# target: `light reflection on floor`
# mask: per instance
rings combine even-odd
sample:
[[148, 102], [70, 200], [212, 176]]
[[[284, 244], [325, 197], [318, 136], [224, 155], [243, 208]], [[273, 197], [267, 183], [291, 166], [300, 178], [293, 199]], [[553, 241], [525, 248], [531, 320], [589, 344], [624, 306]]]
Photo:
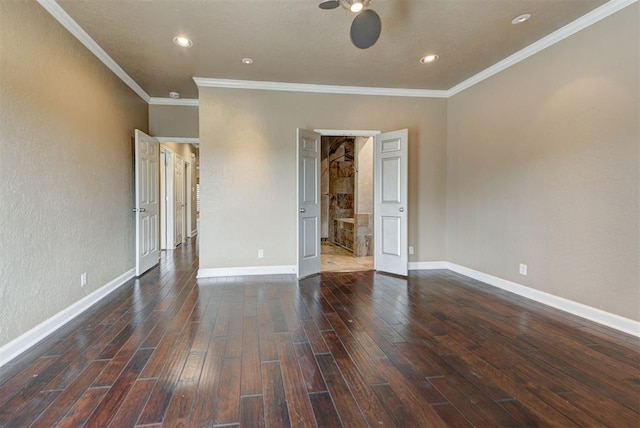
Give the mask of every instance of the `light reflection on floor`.
[[325, 241], [321, 242], [321, 272], [328, 272], [362, 271], [373, 269], [373, 257], [354, 257], [353, 253], [332, 243]]

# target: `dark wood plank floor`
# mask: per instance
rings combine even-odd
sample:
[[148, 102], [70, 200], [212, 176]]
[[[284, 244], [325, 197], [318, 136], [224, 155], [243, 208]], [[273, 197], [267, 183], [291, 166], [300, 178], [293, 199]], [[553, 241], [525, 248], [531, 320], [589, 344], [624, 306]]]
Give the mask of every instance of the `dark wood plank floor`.
[[128, 284], [0, 370], [0, 426], [170, 426], [328, 426], [396, 426], [400, 427], [477, 426], [589, 426], [640, 427], [640, 346], [638, 339], [510, 294], [447, 271], [414, 271], [407, 280], [368, 272], [324, 274], [298, 282], [292, 276], [258, 276], [196, 280], [198, 260], [194, 242], [164, 257], [159, 268]]

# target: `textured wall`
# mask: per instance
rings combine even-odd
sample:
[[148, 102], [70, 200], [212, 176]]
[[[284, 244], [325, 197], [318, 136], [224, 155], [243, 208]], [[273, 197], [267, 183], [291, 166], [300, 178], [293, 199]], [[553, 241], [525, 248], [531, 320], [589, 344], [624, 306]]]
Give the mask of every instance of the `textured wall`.
[[[636, 320], [640, 319], [640, 273], [639, 148], [640, 144], [638, 3], [625, 9], [450, 99], [448, 104], [447, 259], [452, 262]], [[528, 276], [518, 275], [518, 263], [528, 264]]]
[[199, 138], [199, 111], [198, 107], [192, 106], [177, 106], [149, 105], [149, 127], [150, 135], [157, 137]]
[[[446, 100], [396, 97], [363, 96], [207, 88], [200, 88], [200, 170], [201, 186], [200, 267], [204, 269], [247, 266], [294, 265], [296, 261], [296, 128], [391, 130], [409, 128], [409, 200], [408, 213], [409, 245], [416, 246], [416, 253], [409, 260], [443, 260], [445, 255]], [[264, 259], [257, 259], [257, 249], [264, 249]]]
[[[0, 266], [0, 346], [13, 339], [134, 267], [134, 237], [132, 159], [132, 137], [134, 128], [147, 129], [147, 104], [131, 91], [41, 7], [33, 1], [1, 1], [0, 6]], [[80, 288], [80, 274], [88, 273], [88, 286]]]

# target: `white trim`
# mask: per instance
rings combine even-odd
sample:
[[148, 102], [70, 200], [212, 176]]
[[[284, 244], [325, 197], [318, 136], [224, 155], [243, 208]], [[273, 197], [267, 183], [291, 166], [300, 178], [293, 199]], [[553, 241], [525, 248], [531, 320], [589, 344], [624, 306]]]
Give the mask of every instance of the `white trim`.
[[195, 165], [192, 164], [191, 155], [189, 159], [183, 158], [184, 164], [185, 188], [186, 190], [184, 198], [185, 203], [184, 206], [184, 214], [185, 220], [183, 228], [184, 232], [184, 240], [191, 237], [190, 233], [192, 232], [192, 211], [193, 205], [192, 192], [193, 194], [192, 185], [192, 175], [195, 171], [192, 169]]
[[210, 278], [217, 277], [236, 276], [259, 275], [288, 274], [296, 274], [296, 265], [283, 265], [281, 266], [263, 266], [241, 267], [199, 269], [198, 271], [197, 278]]
[[153, 137], [161, 143], [180, 143], [199, 144], [199, 138], [194, 138], [174, 137]]
[[622, 9], [636, 2], [638, 0], [611, 0], [597, 8], [519, 51], [491, 66], [446, 91], [446, 98], [450, 97], [504, 70], [545, 49], [588, 27]]
[[444, 269], [448, 269], [448, 262], [442, 261], [434, 261], [430, 262], [408, 262], [408, 270], [427, 270]]
[[400, 88], [363, 87], [351, 86], [346, 86], [314, 84], [260, 81], [223, 79], [192, 77], [198, 87], [208, 87], [242, 89], [251, 89], [281, 91], [306, 92], [319, 93], [363, 95], [393, 96], [408, 97], [442, 98], [448, 98], [448, 92], [444, 90], [412, 89]]
[[54, 315], [50, 318], [31, 329], [0, 348], [0, 367], [7, 363], [36, 344], [40, 341], [66, 324], [96, 303], [124, 284], [135, 276], [135, 269], [132, 268], [90, 294]]
[[[413, 97], [434, 98], [448, 98], [506, 69], [556, 43], [638, 1], [639, 0], [611, 0], [601, 6], [521, 50], [447, 90], [367, 87], [277, 82], [224, 79], [192, 77], [198, 87], [209, 87], [303, 92], [366, 95]], [[60, 23], [126, 84], [146, 102], [153, 105], [199, 106], [199, 99], [178, 99], [150, 97], [54, 0], [36, 0], [44, 8]]]
[[594, 24], [639, 0], [611, 0], [606, 3], [550, 34], [447, 90], [412, 89], [408, 88], [390, 88], [346, 86], [276, 82], [235, 80], [227, 79], [215, 79], [192, 77], [199, 87], [208, 87], [286, 91], [364, 95], [396, 96], [434, 98], [448, 98], [459, 93], [549, 47]]
[[541, 291], [478, 271], [453, 263], [447, 263], [449, 270], [480, 281], [487, 284], [555, 308], [592, 321], [638, 337], [640, 337], [640, 322], [626, 318], [589, 306], [564, 298]]
[[121, 68], [71, 17], [67, 13], [62, 7], [57, 4], [55, 0], [37, 0], [40, 5], [44, 8], [64, 27], [74, 36], [101, 61], [117, 76], [147, 103], [149, 102], [150, 96]]
[[148, 100], [150, 105], [159, 105], [180, 106], [199, 106], [199, 99], [178, 99], [168, 98], [152, 97]]
[[323, 129], [314, 129], [313, 131], [323, 136], [358, 136], [369, 137], [380, 134], [382, 132], [379, 130], [345, 130]]

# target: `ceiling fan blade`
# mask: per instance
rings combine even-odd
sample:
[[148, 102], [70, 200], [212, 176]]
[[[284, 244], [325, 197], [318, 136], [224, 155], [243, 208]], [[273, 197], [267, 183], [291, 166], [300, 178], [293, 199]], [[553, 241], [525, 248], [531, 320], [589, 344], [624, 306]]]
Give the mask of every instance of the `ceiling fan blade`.
[[319, 8], [326, 10], [328, 10], [336, 8], [340, 5], [339, 0], [322, 0], [319, 5]]
[[357, 15], [352, 24], [350, 32], [352, 43], [357, 47], [361, 49], [366, 49], [374, 45], [378, 39], [381, 33], [381, 20], [378, 14], [374, 10], [368, 9]]

